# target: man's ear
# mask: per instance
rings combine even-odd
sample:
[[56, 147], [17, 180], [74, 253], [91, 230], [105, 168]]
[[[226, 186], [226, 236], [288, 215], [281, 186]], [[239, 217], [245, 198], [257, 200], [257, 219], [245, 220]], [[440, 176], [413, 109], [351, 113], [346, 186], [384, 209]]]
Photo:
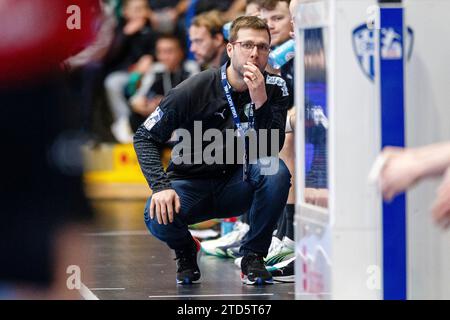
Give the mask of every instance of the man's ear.
[[213, 37], [214, 41], [218, 46], [223, 44], [224, 42], [224, 38], [222, 34], [220, 33], [216, 33]]
[[228, 58], [229, 56], [230, 60], [233, 52], [233, 45], [231, 43], [227, 43], [226, 47]]

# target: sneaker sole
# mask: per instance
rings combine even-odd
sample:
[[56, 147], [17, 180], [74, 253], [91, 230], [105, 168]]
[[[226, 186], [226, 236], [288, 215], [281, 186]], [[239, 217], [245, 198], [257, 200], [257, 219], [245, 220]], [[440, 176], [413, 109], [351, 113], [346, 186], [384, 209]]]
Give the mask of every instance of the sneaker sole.
[[290, 275], [292, 276], [275, 277], [273, 277], [273, 281], [274, 280], [278, 282], [287, 283], [291, 283], [295, 282], [295, 275]]
[[270, 258], [265, 260], [266, 267], [267, 266], [274, 266], [274, 265], [282, 262], [285, 260], [292, 258], [295, 254], [294, 252], [288, 252], [290, 253], [285, 253], [276, 255], [271, 257]]
[[191, 285], [197, 283], [198, 280], [199, 282], [199, 279], [194, 280], [187, 278], [186, 278], [182, 280], [176, 279], [177, 284], [184, 285]]
[[265, 279], [258, 277], [254, 280], [253, 281], [249, 279], [248, 278], [248, 277], [242, 274], [241, 275], [241, 280], [243, 284], [250, 285], [262, 285], [273, 284], [273, 279]]

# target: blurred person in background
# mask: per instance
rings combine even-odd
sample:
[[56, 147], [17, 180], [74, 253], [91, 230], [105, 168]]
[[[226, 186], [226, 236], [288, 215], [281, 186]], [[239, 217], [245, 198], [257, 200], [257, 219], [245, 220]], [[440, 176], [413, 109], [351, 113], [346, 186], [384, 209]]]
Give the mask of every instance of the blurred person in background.
[[196, 62], [190, 61], [184, 61], [184, 54], [181, 41], [179, 38], [173, 35], [161, 35], [156, 42], [156, 61], [143, 76], [140, 86], [131, 96], [129, 100], [132, 110], [130, 122], [134, 133], [142, 123], [156, 108], [159, 104], [162, 98], [173, 88], [191, 76], [199, 72], [199, 68]]
[[[80, 233], [92, 220], [92, 211], [83, 191], [82, 179], [81, 141], [71, 129], [75, 128], [71, 114], [73, 110], [68, 109], [63, 78], [59, 72], [62, 61], [80, 51], [94, 41], [98, 29], [100, 12], [99, 2], [88, 0], [51, 0], [13, 1], [5, 0], [0, 7], [0, 27], [2, 31], [2, 45], [0, 49], [0, 109], [2, 121], [0, 132], [3, 138], [3, 155], [0, 160], [2, 170], [0, 195], [2, 204], [0, 230], [0, 248], [2, 255], [0, 266], [0, 299], [81, 299], [76, 282], [72, 288], [68, 286], [68, 270], [78, 269], [80, 283], [90, 279], [85, 266], [87, 256]], [[69, 28], [72, 19], [78, 20], [79, 28]], [[36, 28], [42, 31], [37, 36]], [[77, 19], [77, 12], [82, 13]]]
[[196, 60], [203, 70], [213, 67], [217, 68], [224, 64], [228, 59], [225, 48], [226, 48], [226, 43], [222, 31], [224, 20], [220, 17], [220, 13], [217, 11], [211, 11], [199, 15], [194, 18], [189, 29], [189, 36], [191, 44], [190, 46], [190, 50], [194, 55]]
[[216, 10], [220, 12], [220, 14], [224, 21], [231, 21], [235, 19], [244, 13], [246, 4], [246, 0], [224, 0], [220, 1], [202, 0], [196, 0], [195, 7], [195, 11], [197, 15], [202, 13], [211, 11]]
[[104, 80], [104, 84], [108, 103], [111, 109], [113, 120], [111, 127], [111, 131], [117, 141], [121, 143], [130, 143], [132, 140], [132, 132], [129, 120], [130, 112], [124, 92], [124, 89], [129, 79], [129, 72], [136, 72], [142, 74], [148, 70], [153, 62], [155, 43], [157, 35], [151, 27], [148, 16], [150, 11], [147, 0], [125, 0], [123, 4], [123, 14], [124, 22], [118, 25], [114, 39], [110, 48], [104, 60], [109, 73]]
[[[146, 0], [149, 8], [147, 17], [151, 24], [152, 28], [162, 33], [172, 33], [176, 31], [182, 31], [178, 28], [184, 29], [181, 22], [182, 22], [185, 14], [192, 2], [192, 0]], [[122, 14], [125, 0], [109, 0], [110, 5], [114, 8], [115, 13], [120, 23], [124, 18]]]
[[105, 66], [103, 59], [110, 47], [114, 38], [115, 32], [117, 25], [117, 21], [113, 13], [113, 9], [105, 0], [102, 4], [102, 14], [100, 18], [100, 22], [99, 31], [93, 43], [85, 49], [65, 60], [63, 65], [67, 73], [71, 98], [71, 102], [74, 108], [79, 105], [81, 122], [81, 131], [87, 140], [98, 140], [96, 123], [94, 123], [94, 112], [97, 105], [98, 98], [102, 96], [103, 90], [103, 82], [105, 70]]
[[269, 26], [273, 39], [271, 43], [271, 47], [275, 47], [281, 44], [290, 39], [290, 32], [292, 31], [291, 18], [289, 8], [290, 0], [266, 0], [260, 2], [261, 11], [260, 13], [261, 17]]
[[181, 36], [185, 37], [186, 33], [184, 25], [184, 16], [192, 0], [148, 0], [150, 9], [150, 13], [149, 18], [153, 28], [161, 33], [175, 33]]

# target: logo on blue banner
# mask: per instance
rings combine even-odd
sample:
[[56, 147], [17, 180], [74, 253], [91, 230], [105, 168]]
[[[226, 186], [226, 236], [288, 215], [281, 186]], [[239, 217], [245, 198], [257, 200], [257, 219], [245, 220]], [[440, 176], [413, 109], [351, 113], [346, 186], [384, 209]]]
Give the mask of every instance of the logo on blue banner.
[[[374, 31], [368, 28], [366, 24], [362, 24], [353, 30], [352, 39], [353, 47], [358, 60], [359, 64], [365, 75], [373, 81], [375, 73], [375, 62], [374, 58], [375, 54]], [[391, 28], [382, 28], [380, 33], [382, 46], [381, 53], [383, 59], [393, 60], [400, 59], [403, 57], [400, 35]], [[413, 51], [414, 33], [412, 29], [408, 26], [407, 31], [407, 37], [405, 45], [407, 49], [407, 58], [410, 59]]]
[[403, 55], [402, 48], [401, 35], [396, 32], [393, 28], [382, 28], [381, 31], [381, 58], [387, 60], [398, 60], [402, 59]]

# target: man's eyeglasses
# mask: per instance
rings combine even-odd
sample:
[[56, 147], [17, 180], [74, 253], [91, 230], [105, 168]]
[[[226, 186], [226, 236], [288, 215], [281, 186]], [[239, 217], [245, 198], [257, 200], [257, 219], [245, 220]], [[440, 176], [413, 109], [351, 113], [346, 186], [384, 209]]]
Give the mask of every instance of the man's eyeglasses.
[[260, 43], [256, 44], [254, 42], [250, 41], [236, 41], [231, 43], [234, 45], [235, 44], [239, 44], [242, 50], [247, 53], [250, 53], [256, 45], [258, 52], [265, 54], [269, 53], [270, 49], [270, 45], [264, 43]]

